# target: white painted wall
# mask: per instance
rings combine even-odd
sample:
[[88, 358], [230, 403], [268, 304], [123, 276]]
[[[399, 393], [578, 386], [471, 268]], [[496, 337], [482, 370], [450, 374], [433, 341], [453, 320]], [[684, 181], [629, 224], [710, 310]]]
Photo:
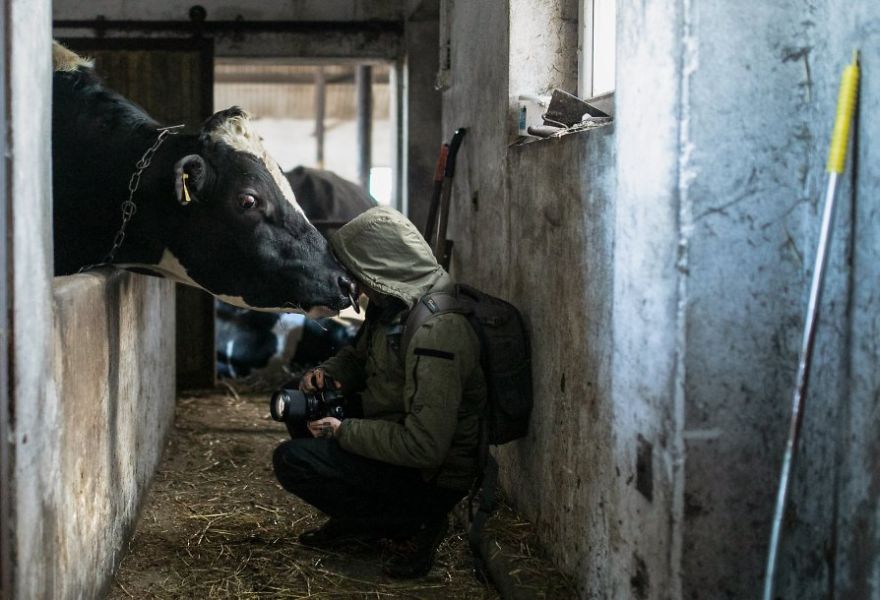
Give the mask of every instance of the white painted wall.
[[71, 599], [99, 596], [110, 578], [162, 450], [173, 411], [174, 393], [173, 290], [168, 283], [130, 275], [83, 275], [53, 280], [51, 218], [51, 14], [48, 0], [14, 0], [8, 3], [9, 132], [10, 188], [9, 253], [12, 277], [12, 414], [11, 431], [2, 432], [12, 442], [12, 524], [14, 549], [9, 598], [28, 600], [35, 598]]

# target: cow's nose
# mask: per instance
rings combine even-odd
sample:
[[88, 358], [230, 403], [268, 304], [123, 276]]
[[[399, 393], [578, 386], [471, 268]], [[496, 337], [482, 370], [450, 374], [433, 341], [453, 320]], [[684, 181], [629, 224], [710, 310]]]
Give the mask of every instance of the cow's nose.
[[358, 301], [358, 287], [355, 281], [344, 275], [338, 278], [338, 284], [343, 294], [348, 297], [356, 313], [360, 313], [360, 307]]
[[338, 284], [344, 295], [348, 295], [353, 289], [356, 289], [356, 285], [352, 279], [346, 275], [338, 276]]

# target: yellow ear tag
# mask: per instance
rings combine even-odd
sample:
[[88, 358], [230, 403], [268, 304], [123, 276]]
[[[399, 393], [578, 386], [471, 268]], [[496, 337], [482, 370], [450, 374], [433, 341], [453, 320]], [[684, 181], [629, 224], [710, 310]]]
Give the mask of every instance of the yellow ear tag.
[[191, 199], [188, 191], [187, 184], [188, 174], [183, 172], [182, 177], [182, 183], [184, 195], [184, 199], [182, 204], [186, 205], [190, 203]]

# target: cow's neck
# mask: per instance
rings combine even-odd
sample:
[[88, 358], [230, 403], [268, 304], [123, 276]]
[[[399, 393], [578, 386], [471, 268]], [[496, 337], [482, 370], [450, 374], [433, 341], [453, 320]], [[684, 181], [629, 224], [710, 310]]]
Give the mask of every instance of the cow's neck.
[[[118, 94], [107, 89], [87, 70], [67, 73], [55, 73], [53, 87], [52, 147], [53, 159], [55, 270], [57, 274], [71, 274], [83, 266], [103, 262], [114, 245], [114, 236], [121, 228], [123, 217], [121, 209], [129, 194], [129, 183], [139, 160], [157, 140], [160, 125], [140, 108]], [[173, 155], [187, 153], [187, 145], [195, 147], [196, 136], [168, 135], [154, 157], [153, 164], [144, 171], [134, 200], [138, 208], [126, 229], [125, 240], [114, 256], [114, 263], [123, 258], [139, 262], [158, 261], [162, 251], [154, 241], [155, 215], [159, 204], [173, 205]]]
[[[169, 233], [175, 229], [181, 217], [181, 207], [176, 203], [173, 176], [175, 163], [185, 155], [199, 151], [197, 135], [169, 134], [164, 135], [161, 143], [152, 155], [150, 165], [140, 173], [140, 181], [132, 199], [137, 207], [136, 214], [128, 224], [125, 243], [119, 248], [113, 262], [118, 264], [151, 266], [160, 264], [166, 252]], [[143, 152], [147, 152], [159, 138], [160, 133], [157, 129], [145, 142]], [[127, 187], [123, 192], [119, 202], [120, 227], [122, 223], [122, 203], [129, 199], [129, 191]], [[133, 167], [129, 177], [138, 170]]]

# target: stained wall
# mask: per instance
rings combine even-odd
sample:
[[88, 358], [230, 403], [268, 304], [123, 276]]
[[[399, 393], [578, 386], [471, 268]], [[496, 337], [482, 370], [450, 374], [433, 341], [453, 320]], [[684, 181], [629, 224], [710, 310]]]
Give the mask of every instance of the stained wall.
[[[874, 198], [880, 185], [871, 148], [880, 131], [869, 115], [880, 99], [874, 77], [880, 10], [869, 2], [820, 4], [792, 1], [771, 4], [677, 1], [618, 4], [616, 114], [614, 127], [521, 146], [511, 144], [512, 107], [523, 81], [538, 89], [566, 85], [565, 56], [553, 51], [569, 27], [570, 3], [512, 1], [508, 3], [441, 3], [452, 16], [452, 83], [444, 93], [444, 132], [469, 125], [454, 192], [455, 276], [517, 301], [527, 316], [535, 343], [535, 414], [528, 438], [499, 450], [505, 487], [517, 506], [537, 523], [549, 553], [577, 580], [583, 598], [736, 598], [757, 596], [761, 589], [775, 493], [784, 444], [825, 181], [823, 170], [841, 70], [856, 47], [862, 50], [863, 84], [854, 160], [842, 184], [803, 435], [789, 510], [778, 585], [782, 597], [875, 597], [878, 593], [878, 399], [875, 297], [877, 293]], [[537, 51], [527, 53], [527, 40], [539, 40]], [[533, 69], [542, 60], [548, 77]]]

